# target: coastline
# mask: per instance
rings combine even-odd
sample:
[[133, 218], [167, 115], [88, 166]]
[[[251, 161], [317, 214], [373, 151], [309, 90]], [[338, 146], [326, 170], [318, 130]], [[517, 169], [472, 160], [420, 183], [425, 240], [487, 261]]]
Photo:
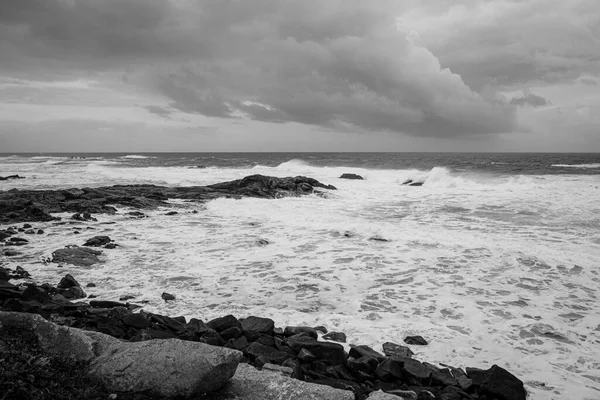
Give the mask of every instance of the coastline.
[[[440, 396], [447, 387], [461, 387], [465, 394], [481, 394], [482, 384], [460, 386], [452, 372], [459, 369], [443, 368], [439, 370], [431, 364], [421, 363], [406, 356], [408, 351], [404, 350], [400, 358], [392, 353], [384, 355], [362, 346], [351, 348], [349, 356], [354, 360], [369, 357], [349, 371], [349, 359], [343, 355], [343, 346], [330, 342], [318, 342], [332, 345], [317, 345], [315, 352], [323, 346], [335, 348], [333, 360], [324, 356], [315, 360], [308, 357], [305, 364], [299, 361], [299, 352], [309, 344], [304, 343], [294, 345], [294, 339], [302, 342], [307, 335], [312, 344], [318, 336], [317, 331], [312, 328], [297, 332], [293, 330], [273, 332], [266, 344], [259, 342], [260, 346], [267, 346], [267, 350], [254, 344], [258, 341], [249, 330], [243, 328], [243, 322], [230, 315], [224, 319], [229, 322], [223, 326], [213, 320], [205, 324], [194, 321], [192, 338], [203, 339], [212, 344], [234, 346], [246, 351], [246, 357], [256, 366], [262, 367], [265, 363], [261, 357], [287, 349], [296, 350], [294, 354], [287, 352], [288, 358], [281, 354], [267, 360], [284, 362], [291, 358], [297, 375], [324, 383], [353, 388], [358, 399], [377, 389], [402, 390], [413, 387], [430, 388]], [[0, 193], [0, 204], [4, 204], [3, 218], [10, 223], [41, 221], [52, 219], [51, 212], [76, 212], [75, 219], [82, 218], [89, 212], [88, 222], [93, 224], [93, 213], [112, 212], [109, 204], [132, 206], [141, 210], [162, 205], [170, 196], [196, 201], [204, 201], [218, 197], [230, 197], [238, 198], [246, 196], [270, 198], [311, 194], [318, 188], [331, 189], [332, 187], [307, 178], [275, 178], [254, 176], [233, 182], [182, 190], [145, 185], [120, 186], [111, 188], [83, 189], [73, 189], [62, 191], [10, 191]], [[127, 303], [113, 304], [108, 308], [69, 304], [69, 300], [58, 299], [64, 304], [54, 304], [51, 308], [64, 318], [63, 323], [99, 330], [97, 319], [88, 324], [83, 316], [90, 316], [89, 311], [95, 308], [104, 311], [97, 313], [104, 318], [116, 313], [115, 323], [104, 330], [124, 339], [151, 339], [155, 336], [177, 337], [190, 340], [189, 336], [173, 334], [177, 332], [189, 334], [190, 321], [183, 319], [151, 314], [132, 313]], [[134, 336], [113, 328], [123, 326], [123, 319], [135, 319], [140, 327]], [[403, 384], [393, 383], [403, 378], [375, 374], [381, 364], [388, 368], [400, 370], [399, 376], [409, 376]], [[23, 310], [14, 309], [27, 303], [20, 292], [17, 301], [9, 305], [13, 311], [25, 311], [43, 313], [43, 307]], [[36, 290], [45, 293], [48, 297], [40, 295], [44, 301], [54, 301], [47, 292], [56, 296], [56, 290], [48, 287]], [[139, 333], [148, 327], [148, 323], [166, 333]], [[6, 237], [10, 243], [16, 243], [13, 238], [20, 229], [27, 230], [19, 226], [15, 233]], [[252, 345], [260, 349], [248, 354], [247, 349]], [[405, 365], [413, 366], [417, 371], [408, 372]], [[364, 382], [371, 382], [362, 373], [367, 373], [372, 381], [370, 386]], [[438, 383], [437, 390], [429, 384]], [[478, 370], [474, 369], [470, 372], [476, 376]], [[125, 325], [129, 330], [136, 326]], [[443, 382], [452, 384], [438, 385]]]

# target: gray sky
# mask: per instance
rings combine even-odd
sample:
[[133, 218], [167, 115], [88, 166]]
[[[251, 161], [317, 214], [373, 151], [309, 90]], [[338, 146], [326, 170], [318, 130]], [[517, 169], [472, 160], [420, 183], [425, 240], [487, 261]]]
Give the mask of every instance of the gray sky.
[[527, 151], [600, 151], [600, 8], [597, 0], [342, 0], [0, 0], [0, 151]]

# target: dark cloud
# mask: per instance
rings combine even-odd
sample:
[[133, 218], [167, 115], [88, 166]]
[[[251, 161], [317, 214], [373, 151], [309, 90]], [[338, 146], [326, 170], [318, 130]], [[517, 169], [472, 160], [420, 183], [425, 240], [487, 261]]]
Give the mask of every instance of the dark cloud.
[[165, 118], [170, 118], [170, 117], [173, 112], [173, 111], [167, 108], [159, 106], [153, 105], [148, 105], [143, 107], [152, 114]]
[[552, 103], [542, 97], [535, 94], [529, 91], [524, 91], [522, 96], [515, 97], [510, 100], [510, 104], [523, 107], [523, 106], [540, 107], [546, 106]]

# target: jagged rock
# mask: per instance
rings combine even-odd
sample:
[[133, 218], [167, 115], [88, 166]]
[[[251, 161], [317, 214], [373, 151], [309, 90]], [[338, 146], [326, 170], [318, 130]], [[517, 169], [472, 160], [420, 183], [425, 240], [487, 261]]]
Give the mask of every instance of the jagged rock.
[[215, 397], [219, 396], [223, 399], [266, 400], [301, 399], [320, 400], [354, 400], [354, 394], [350, 391], [337, 389], [327, 386], [304, 382], [299, 380], [283, 376], [278, 372], [272, 372], [267, 370], [259, 371], [247, 364], [240, 364], [235, 374], [227, 385], [221, 390], [215, 393]]
[[217, 318], [212, 320], [207, 323], [207, 326], [213, 329], [219, 333], [227, 329], [232, 327], [236, 327], [240, 328], [241, 326], [240, 322], [232, 315], [228, 315], [223, 317]]
[[188, 398], [201, 393], [212, 392], [221, 388], [233, 375], [242, 356], [239, 351], [211, 346], [201, 343], [169, 339], [164, 340], [153, 340], [131, 343], [118, 343], [92, 362], [90, 374], [101, 381], [109, 390], [117, 392], [142, 393], [171, 398], [176, 396]]
[[390, 342], [385, 342], [382, 347], [385, 355], [389, 357], [407, 358], [411, 358], [415, 354], [407, 346], [403, 346]]
[[310, 351], [316, 358], [318, 360], [326, 361], [333, 365], [344, 364], [346, 359], [344, 349], [342, 345], [336, 343], [326, 342], [319, 342], [309, 337], [290, 337], [286, 342], [289, 347], [297, 353], [304, 349]]
[[431, 376], [432, 370], [421, 362], [417, 360], [411, 359], [404, 359], [402, 363], [403, 374], [409, 376], [421, 382], [425, 381]]
[[106, 236], [95, 236], [95, 237], [88, 239], [83, 245], [83, 246], [94, 247], [100, 247], [110, 243], [112, 240], [110, 237]]
[[497, 365], [494, 365], [487, 370], [482, 370], [474, 368], [467, 368], [467, 374], [472, 380], [473, 386], [480, 387], [482, 392], [495, 396], [501, 400], [526, 400], [526, 392], [523, 385], [523, 382], [507, 371]]
[[59, 290], [59, 293], [67, 299], [79, 299], [87, 297], [86, 293], [84, 292], [82, 288], [78, 286], [74, 286], [67, 289]]
[[79, 287], [80, 285], [75, 279], [72, 275], [68, 274], [62, 278], [57, 286], [57, 288], [66, 289], [73, 287]]
[[351, 349], [350, 350], [349, 355], [357, 359], [362, 357], [383, 358], [384, 356], [380, 353], [365, 345], [351, 345]]
[[274, 322], [272, 319], [253, 316], [249, 316], [241, 321], [241, 326], [244, 331], [263, 334], [272, 335], [274, 330]]
[[96, 250], [74, 246], [56, 250], [52, 254], [52, 263], [66, 263], [81, 266], [90, 266], [99, 262], [101, 260], [97, 257], [103, 253]]
[[284, 335], [287, 336], [291, 336], [299, 334], [304, 333], [317, 340], [318, 336], [318, 335], [315, 329], [311, 327], [303, 326], [287, 326], [284, 331]]
[[316, 361], [316, 359], [315, 355], [311, 353], [311, 352], [304, 348], [302, 348], [298, 353], [298, 358], [301, 362], [306, 363], [311, 363], [315, 361]]
[[346, 343], [347, 338], [344, 332], [331, 332], [326, 334], [323, 337], [323, 339], [330, 340], [342, 343]]
[[18, 175], [9, 175], [7, 176], [0, 176], [0, 181], [16, 179], [24, 179], [26, 178]]
[[428, 345], [428, 342], [421, 336], [407, 336], [404, 340], [405, 343], [413, 345]]
[[169, 293], [165, 292], [164, 291], [161, 295], [161, 298], [165, 301], [171, 301], [176, 299], [175, 296]]
[[133, 313], [122, 317], [122, 321], [125, 325], [139, 329], [150, 328], [151, 324], [149, 320], [141, 314], [137, 313]]
[[345, 173], [340, 176], [340, 179], [360, 180], [364, 180], [365, 179], [361, 176], [356, 174], [350, 173]]
[[269, 363], [277, 364], [281, 365], [283, 362], [292, 357], [289, 353], [279, 351], [271, 347], [266, 346], [256, 342], [251, 343], [246, 350], [247, 354], [250, 355], [251, 359], [256, 359], [260, 357], [264, 360]]
[[389, 359], [385, 359], [378, 365], [376, 369], [375, 374], [379, 379], [385, 382], [392, 382], [403, 378], [403, 373], [400, 364], [396, 361]]

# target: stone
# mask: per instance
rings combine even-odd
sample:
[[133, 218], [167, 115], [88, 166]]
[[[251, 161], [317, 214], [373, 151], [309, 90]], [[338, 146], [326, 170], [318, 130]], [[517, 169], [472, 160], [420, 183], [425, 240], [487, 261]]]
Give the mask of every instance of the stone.
[[298, 353], [298, 358], [301, 362], [306, 363], [311, 363], [315, 361], [316, 361], [316, 359], [315, 355], [311, 353], [311, 352], [304, 348], [302, 348]]
[[92, 247], [100, 247], [112, 242], [111, 238], [107, 236], [96, 236], [87, 240], [83, 245], [83, 246]]
[[105, 308], [109, 309], [115, 307], [127, 307], [127, 304], [113, 301], [95, 300], [93, 300], [89, 302], [89, 303], [91, 307], [100, 308]]
[[402, 367], [404, 374], [418, 380], [418, 381], [423, 382], [427, 380], [431, 376], [432, 370], [427, 366], [417, 360], [411, 359], [403, 359]]
[[274, 330], [274, 322], [272, 319], [253, 316], [250, 316], [240, 321], [242, 330], [249, 332], [265, 334], [272, 335]]
[[119, 246], [118, 244], [114, 243], [109, 243], [105, 245], [104, 244], [103, 248], [108, 249], [114, 249]]
[[280, 374], [283, 376], [289, 377], [293, 375], [294, 369], [293, 368], [269, 363], [268, 363], [264, 365], [263, 364], [262, 370], [265, 371], [275, 372]]
[[72, 275], [68, 274], [62, 278], [57, 286], [57, 288], [66, 289], [73, 287], [80, 287], [80, 285], [75, 279]]
[[407, 336], [404, 340], [405, 343], [413, 345], [428, 345], [428, 343], [423, 337], [419, 336]]
[[403, 376], [402, 368], [398, 362], [391, 359], [385, 359], [378, 365], [376, 369], [375, 374], [377, 378], [385, 382], [393, 382], [397, 380], [402, 380]]
[[389, 240], [384, 238], [378, 237], [372, 237], [367, 240], [372, 241], [385, 242], [389, 242]]
[[360, 180], [364, 180], [365, 179], [361, 176], [356, 174], [350, 173], [345, 173], [340, 176], [340, 179]]
[[123, 317], [122, 320], [123, 324], [138, 329], [142, 329], [149, 328], [151, 325], [150, 321], [146, 317], [141, 314], [137, 313], [133, 313]]
[[203, 393], [215, 391], [223, 387], [234, 374], [242, 356], [241, 352], [234, 350], [207, 345], [203, 343], [171, 339], [127, 343], [123, 342], [113, 346], [91, 363], [89, 374], [103, 383], [108, 390], [118, 392], [141, 393], [170, 398], [177, 397], [188, 398]]
[[456, 379], [452, 374], [450, 370], [446, 368], [447, 369], [432, 369], [431, 376], [433, 382], [441, 386], [458, 386], [458, 383]]
[[164, 291], [161, 295], [161, 298], [165, 301], [171, 301], [176, 299], [175, 296], [169, 293], [165, 292]]
[[472, 380], [473, 385], [481, 388], [482, 392], [495, 396], [501, 400], [525, 400], [527, 395], [525, 388], [524, 390], [523, 382], [507, 371], [497, 365], [494, 365], [487, 370], [481, 370], [473, 368], [467, 368], [467, 374]]
[[411, 358], [415, 354], [406, 346], [399, 345], [391, 342], [387, 342], [382, 345], [384, 354], [389, 357], [407, 358]]
[[388, 393], [398, 396], [406, 400], [417, 400], [418, 396], [416, 392], [411, 390], [407, 390], [395, 389], [394, 390], [390, 390]]
[[56, 250], [52, 254], [52, 263], [66, 263], [81, 266], [90, 266], [99, 262], [101, 260], [97, 257], [103, 253], [96, 250], [74, 246]]
[[261, 344], [257, 342], [253, 342], [247, 347], [246, 352], [253, 360], [261, 356], [266, 362], [281, 365], [283, 362], [292, 357], [291, 355], [285, 352], [279, 351], [275, 349]]
[[318, 334], [316, 330], [314, 328], [306, 326], [287, 326], [284, 331], [284, 336], [291, 336], [303, 333], [307, 334], [314, 339], [318, 339]]
[[80, 286], [74, 286], [67, 289], [65, 289], [59, 290], [59, 293], [67, 299], [79, 299], [87, 297], [86, 293], [83, 290]]
[[35, 285], [31, 284], [26, 286], [26, 288], [21, 294], [20, 299], [23, 301], [36, 301], [40, 303], [45, 303], [51, 301], [51, 299], [44, 289]]
[[327, 334], [328, 332], [327, 328], [323, 326], [317, 326], [313, 328], [316, 329], [314, 330], [324, 333], [322, 334]]
[[326, 334], [323, 337], [323, 339], [329, 340], [342, 343], [346, 343], [347, 338], [344, 332], [331, 332]]
[[40, 235], [45, 233], [44, 230], [40, 229], [38, 229], [36, 233], [37, 234], [39, 234]]
[[351, 345], [351, 348], [349, 354], [352, 357], [358, 359], [362, 357], [383, 358], [385, 357], [382, 354], [365, 345]]
[[164, 215], [171, 216], [176, 215], [179, 213], [176, 211], [171, 211], [169, 212], [168, 212]]
[[241, 327], [240, 322], [232, 315], [229, 315], [222, 317], [211, 320], [207, 324], [208, 327], [213, 329], [219, 333], [229, 328], [234, 327]]
[[244, 335], [243, 334], [243, 333], [239, 327], [235, 326], [228, 328], [220, 332], [219, 333], [222, 338], [226, 341], [230, 339], [236, 339]]
[[227, 385], [221, 390], [215, 393], [215, 398], [222, 399], [267, 400], [303, 399], [318, 400], [355, 400], [354, 393], [350, 391], [333, 388], [328, 386], [305, 382], [284, 376], [279, 372], [275, 372], [267, 370], [258, 371], [250, 365], [246, 364], [240, 364], [235, 374]]
[[326, 342], [320, 342], [308, 337], [292, 337], [287, 340], [287, 345], [296, 352], [300, 352], [303, 348], [309, 351], [316, 357], [316, 360], [326, 361], [332, 365], [344, 364], [346, 360], [346, 356], [342, 345], [336, 343]]

